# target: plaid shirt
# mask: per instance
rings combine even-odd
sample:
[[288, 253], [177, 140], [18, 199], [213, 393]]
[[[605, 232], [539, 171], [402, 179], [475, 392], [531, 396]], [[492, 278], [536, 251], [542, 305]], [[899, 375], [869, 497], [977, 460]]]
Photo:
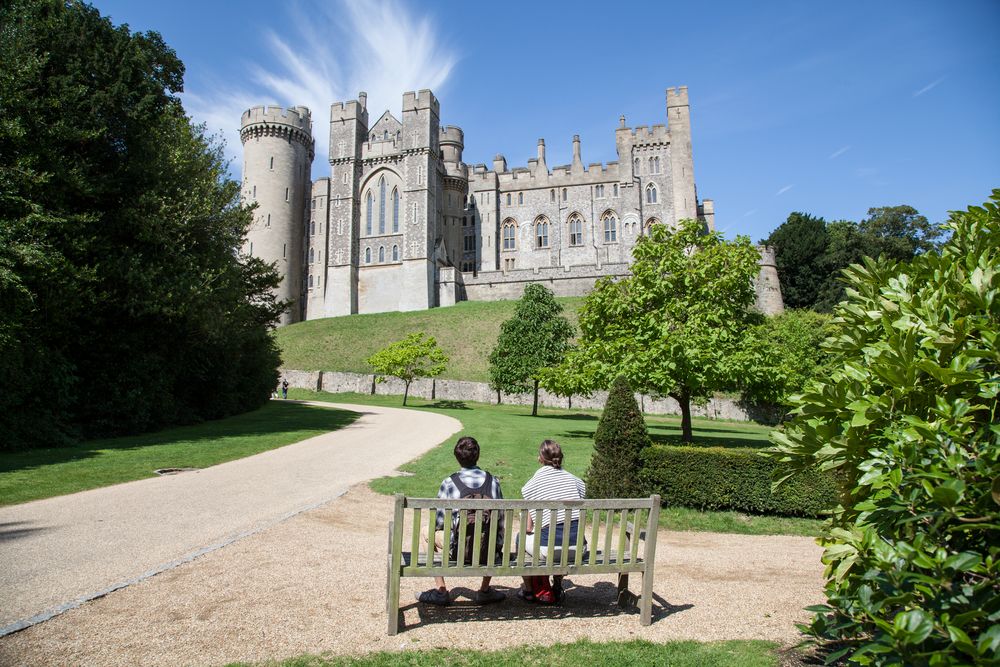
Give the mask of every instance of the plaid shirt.
[[[477, 489], [483, 485], [487, 474], [477, 466], [471, 468], [462, 468], [459, 472], [459, 476], [462, 482], [471, 489]], [[461, 497], [461, 493], [449, 475], [442, 481], [437, 497], [444, 499], [457, 499]], [[504, 537], [504, 512], [498, 512], [497, 544], [502, 544]], [[493, 499], [502, 499], [503, 497], [498, 479], [493, 475], [491, 494]], [[460, 516], [458, 512], [452, 512], [452, 542], [456, 542], [458, 534], [458, 524]], [[444, 509], [438, 509], [436, 519], [436, 530], [444, 530]]]

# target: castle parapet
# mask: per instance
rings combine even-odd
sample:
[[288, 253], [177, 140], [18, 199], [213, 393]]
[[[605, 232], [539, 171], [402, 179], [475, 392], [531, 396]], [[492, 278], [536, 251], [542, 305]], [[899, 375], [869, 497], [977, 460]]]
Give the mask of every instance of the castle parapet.
[[272, 136], [283, 137], [300, 143], [309, 149], [311, 159], [314, 153], [314, 142], [312, 136], [312, 123], [310, 110], [306, 107], [300, 106], [285, 108], [278, 106], [255, 106], [242, 113], [240, 137], [242, 143], [246, 143], [250, 138], [266, 136]]

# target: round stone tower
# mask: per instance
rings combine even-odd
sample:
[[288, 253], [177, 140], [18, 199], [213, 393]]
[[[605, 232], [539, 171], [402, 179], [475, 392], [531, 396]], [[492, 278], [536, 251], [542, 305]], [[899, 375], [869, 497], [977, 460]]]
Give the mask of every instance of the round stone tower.
[[761, 257], [759, 261], [760, 269], [756, 283], [756, 306], [759, 311], [768, 316], [778, 315], [784, 312], [784, 307], [779, 278], [776, 266], [775, 251], [771, 246], [757, 246]]
[[241, 139], [244, 149], [243, 180], [243, 199], [258, 205], [242, 252], [275, 264], [282, 279], [276, 291], [278, 299], [291, 302], [289, 309], [282, 315], [280, 326], [301, 320], [302, 299], [303, 243], [305, 228], [307, 198], [310, 187], [311, 165], [314, 155], [311, 115], [308, 108], [300, 106], [289, 108], [258, 106], [243, 112], [241, 124]]

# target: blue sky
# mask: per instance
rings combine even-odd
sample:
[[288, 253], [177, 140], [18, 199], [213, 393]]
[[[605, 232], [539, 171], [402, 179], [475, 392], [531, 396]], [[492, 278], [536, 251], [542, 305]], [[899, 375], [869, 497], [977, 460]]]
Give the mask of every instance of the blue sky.
[[387, 107], [398, 117], [402, 91], [431, 87], [441, 102], [442, 122], [464, 128], [466, 163], [490, 163], [495, 153], [503, 153], [512, 167], [525, 165], [540, 138], [546, 138], [548, 165], [570, 163], [572, 135], [580, 134], [584, 163], [616, 161], [613, 131], [623, 113], [629, 126], [665, 123], [664, 88], [687, 84], [691, 101], [695, 173], [700, 197], [715, 199], [717, 227], [730, 237], [743, 233], [760, 240], [796, 209], [827, 218], [860, 220], [870, 207], [909, 203], [934, 222], [945, 220], [948, 211], [984, 201], [1000, 180], [1000, 9], [999, 0], [788, 2], [439, 2], [308, 0], [293, 2], [186, 0], [154, 3], [131, 0], [99, 0], [93, 3], [116, 23], [128, 23], [133, 30], [158, 30], [187, 65], [185, 105], [191, 115], [226, 136], [229, 156], [239, 156], [238, 124], [241, 111], [254, 104], [308, 105], [313, 109], [317, 152], [313, 177], [327, 175], [325, 126], [330, 104], [367, 90], [372, 121]]

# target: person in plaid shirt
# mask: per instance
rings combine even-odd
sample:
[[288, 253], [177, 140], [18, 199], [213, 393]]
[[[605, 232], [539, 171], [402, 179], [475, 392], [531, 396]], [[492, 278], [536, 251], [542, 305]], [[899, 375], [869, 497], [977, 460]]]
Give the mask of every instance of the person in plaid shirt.
[[[453, 452], [461, 468], [456, 474], [460, 482], [469, 489], [496, 499], [503, 499], [500, 483], [494, 476], [478, 467], [480, 448], [478, 443], [473, 437], [465, 436], [459, 439]], [[449, 605], [451, 600], [444, 577], [435, 577], [435, 588], [420, 593], [417, 598], [420, 602], [438, 605]], [[483, 577], [481, 587], [476, 593], [474, 601], [483, 604], [502, 601], [506, 595], [490, 586], [491, 577]], [[440, 485], [437, 497], [445, 499], [457, 499], [462, 497], [462, 492], [455, 483], [451, 475], [444, 479]], [[443, 552], [444, 509], [439, 509], [436, 516], [435, 551]], [[459, 512], [452, 512], [451, 547], [457, 543]], [[504, 534], [503, 513], [499, 513], [498, 519], [497, 544], [498, 549], [503, 544]], [[487, 482], [491, 486], [488, 490], [482, 488]]]

